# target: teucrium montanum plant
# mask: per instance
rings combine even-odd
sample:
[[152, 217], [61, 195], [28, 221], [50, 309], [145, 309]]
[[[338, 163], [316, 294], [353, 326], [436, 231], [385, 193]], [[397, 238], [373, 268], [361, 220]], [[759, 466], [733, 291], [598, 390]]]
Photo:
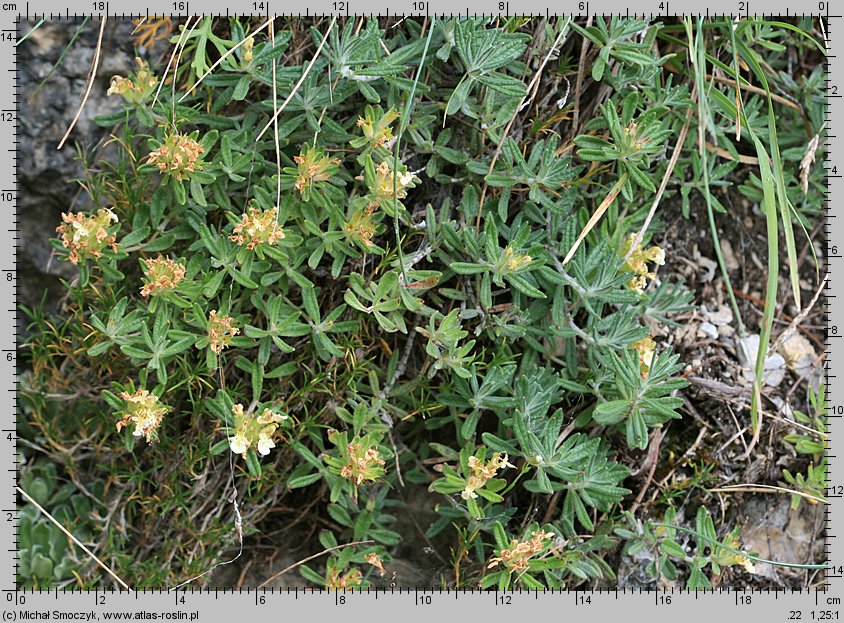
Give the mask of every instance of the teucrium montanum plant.
[[[108, 92], [122, 96], [122, 111], [97, 119], [113, 133], [114, 166], [88, 172], [94, 212], [67, 212], [57, 232], [55, 251], [80, 269], [71, 302], [87, 328], [80, 351], [101, 362], [109, 430], [123, 433], [126, 451], [182, 460], [179, 473], [197, 474], [232, 468], [245, 525], [260, 531], [257, 511], [301, 490], [314, 499], [326, 527], [319, 537], [323, 548], [358, 542], [301, 571], [311, 583], [332, 588], [367, 587], [389, 564], [404, 536], [391, 527], [412, 489], [432, 500], [424, 537], [444, 542], [450, 583], [506, 589], [574, 586], [614, 574], [604, 558], [624, 541], [628, 554], [645, 545], [661, 552], [652, 575], [677, 575], [676, 561], [686, 565], [690, 586], [705, 586], [707, 570], [747, 566], [741, 554], [701, 547], [691, 554], [676, 546], [676, 533], [625, 516], [636, 482], [629, 479], [655, 430], [680, 417], [683, 363], [667, 344], [674, 319], [693, 297], [668, 271], [670, 247], [657, 223], [635, 244], [643, 213], [665, 170], [665, 155], [692, 105], [687, 86], [662, 80], [667, 57], [654, 52], [662, 24], [617, 18], [585, 28], [568, 20], [549, 20], [535, 32], [518, 20], [463, 19], [407, 20], [388, 30], [375, 19], [339, 21], [298, 30], [283, 20], [249, 38], [244, 20], [202, 18], [187, 33], [182, 23], [170, 36], [183, 47], [181, 63], [154, 98], [164, 68], [139, 60], [134, 75], [113, 78]], [[526, 89], [545, 56], [544, 79], [562, 81], [572, 41], [585, 37], [598, 49], [590, 80], [610, 92], [571, 140], [571, 104], [562, 98], [559, 108]], [[715, 528], [708, 515], [698, 515], [698, 529], [740, 552], [737, 534]], [[574, 250], [579, 233], [613, 187], [617, 201]], [[232, 544], [229, 521], [219, 517], [218, 548]], [[276, 126], [271, 118], [289, 95]], [[181, 496], [182, 482], [167, 485]]]

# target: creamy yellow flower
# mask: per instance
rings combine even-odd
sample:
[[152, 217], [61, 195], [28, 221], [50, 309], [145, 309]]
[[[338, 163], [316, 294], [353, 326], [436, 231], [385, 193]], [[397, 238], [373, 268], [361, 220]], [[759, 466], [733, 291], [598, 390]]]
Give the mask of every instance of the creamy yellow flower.
[[348, 444], [346, 448], [347, 454], [347, 459], [340, 472], [340, 476], [353, 482], [357, 485], [361, 485], [366, 480], [376, 480], [383, 472], [383, 468], [386, 462], [381, 458], [377, 449], [374, 445], [365, 447], [358, 443], [353, 442]]
[[56, 229], [61, 238], [62, 246], [69, 250], [68, 258], [74, 265], [89, 257], [100, 258], [104, 249], [110, 247], [116, 254], [118, 247], [113, 225], [118, 223], [118, 218], [110, 209], [100, 208], [96, 214], [76, 213], [62, 213], [63, 224]]
[[135, 60], [138, 67], [137, 71], [131, 78], [127, 78], [117, 75], [113, 76], [111, 80], [107, 95], [111, 95], [115, 94], [120, 95], [128, 102], [135, 105], [144, 103], [153, 93], [158, 83], [158, 79], [150, 70], [148, 63], [136, 56]]
[[205, 150], [201, 144], [186, 134], [173, 133], [167, 135], [163, 144], [149, 154], [147, 162], [156, 166], [161, 173], [172, 175], [176, 180], [184, 180], [193, 172], [202, 170], [201, 158]]
[[142, 259], [143, 270], [146, 277], [142, 280], [143, 286], [141, 290], [141, 295], [145, 297], [167, 291], [172, 291], [184, 278], [186, 273], [186, 269], [184, 265], [172, 259], [161, 257], [150, 259]]
[[294, 184], [294, 188], [304, 195], [306, 190], [314, 185], [329, 180], [331, 176], [338, 172], [338, 166], [342, 161], [338, 158], [333, 158], [324, 154], [321, 148], [311, 146], [306, 144], [299, 155], [295, 155], [293, 159], [297, 166], [298, 177]]
[[265, 456], [269, 454], [271, 449], [276, 447], [273, 437], [279, 426], [288, 416], [276, 413], [270, 409], [266, 408], [258, 415], [246, 413], [242, 404], [234, 404], [231, 410], [235, 421], [234, 432], [229, 439], [230, 448], [233, 453], [245, 456], [249, 449], [254, 446], [260, 454]]
[[371, 147], [383, 147], [393, 141], [395, 137], [390, 126], [399, 116], [398, 112], [390, 108], [377, 123], [371, 120], [361, 117], [356, 122], [357, 127], [361, 128], [363, 135], [367, 140]]
[[119, 395], [127, 404], [121, 418], [116, 425], [118, 432], [131, 423], [135, 426], [132, 434], [138, 437], [143, 436], [148, 443], [157, 437], [157, 429], [161, 423], [165, 414], [169, 411], [170, 407], [160, 404], [158, 398], [147, 390], [143, 389], [131, 394], [122, 391]]
[[629, 345], [629, 347], [634, 349], [638, 352], [640, 361], [640, 372], [644, 379], [647, 377], [653, 360], [656, 344], [652, 338], [648, 336]]
[[487, 568], [493, 568], [501, 563], [509, 572], [520, 571], [527, 569], [530, 559], [537, 554], [543, 551], [546, 546], [546, 541], [554, 537], [554, 533], [550, 532], [532, 531], [530, 539], [522, 541], [515, 539], [511, 540], [509, 548], [501, 550], [498, 556], [491, 559]]
[[253, 59], [254, 37], [249, 36], [244, 42], [243, 45], [243, 59], [245, 63], [250, 63]]
[[[407, 197], [406, 188], [413, 180], [413, 175], [409, 173], [401, 173], [396, 177], [387, 161], [382, 161], [376, 168], [374, 195], [377, 201], [386, 201], [395, 198], [401, 199]], [[396, 187], [394, 195], [394, 183]]]
[[636, 239], [636, 234], [630, 234], [619, 251], [619, 256], [624, 257], [630, 254], [623, 266], [623, 270], [635, 273], [628, 283], [629, 287], [641, 294], [647, 286], [649, 280], [655, 279], [655, 272], [650, 271], [647, 264], [650, 263], [660, 266], [665, 264], [665, 253], [663, 249], [657, 246], [653, 246], [643, 251], [640, 243], [630, 252]]
[[248, 441], [243, 433], [237, 433], [231, 437], [230, 442], [230, 449], [236, 454], [245, 454], [248, 448]]
[[737, 558], [737, 563], [744, 568], [747, 573], [751, 574], [755, 574], [756, 570], [754, 565], [750, 559], [745, 556], [741, 556]]
[[378, 208], [377, 204], [371, 203], [362, 208], [358, 207], [354, 209], [349, 220], [343, 226], [343, 230], [346, 235], [347, 239], [357, 241], [368, 250], [373, 246], [372, 239], [377, 232], [377, 224], [373, 217], [373, 213]]
[[517, 271], [529, 265], [532, 261], [531, 256], [526, 254], [516, 252], [509, 244], [504, 250], [501, 260], [508, 271]]
[[267, 434], [262, 432], [259, 436], [257, 447], [259, 453], [264, 456], [268, 455], [270, 452], [270, 450], [276, 446], [274, 442], [271, 437]]
[[475, 499], [479, 496], [474, 492], [483, 487], [490, 479], [494, 478], [499, 470], [516, 467], [508, 461], [508, 455], [495, 452], [488, 462], [484, 464], [477, 457], [473, 456], [469, 457], [468, 463], [471, 473], [468, 478], [466, 486], [460, 494], [463, 500]]
[[217, 354], [221, 353], [224, 348], [229, 346], [232, 338], [240, 333], [240, 329], [233, 326], [234, 318], [227, 315], [218, 315], [217, 310], [212, 310], [209, 315], [208, 322], [208, 336], [211, 350]]
[[278, 207], [266, 210], [260, 210], [256, 208], [250, 208], [241, 218], [241, 222], [234, 227], [233, 232], [228, 238], [239, 245], [251, 250], [263, 245], [273, 245], [286, 236], [278, 222]]

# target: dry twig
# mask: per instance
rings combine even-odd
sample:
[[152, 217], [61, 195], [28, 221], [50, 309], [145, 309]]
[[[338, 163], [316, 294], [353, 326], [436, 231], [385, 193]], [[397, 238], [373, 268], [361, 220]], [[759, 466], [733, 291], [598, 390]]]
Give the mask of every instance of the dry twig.
[[87, 85], [81, 103], [68, 128], [58, 145], [56, 149], [61, 149], [71, 133], [77, 122], [86, 103], [92, 89], [98, 66], [101, 52], [104, 29], [107, 21], [107, 16], [104, 15], [101, 20], [99, 32], [91, 68], [88, 79]]

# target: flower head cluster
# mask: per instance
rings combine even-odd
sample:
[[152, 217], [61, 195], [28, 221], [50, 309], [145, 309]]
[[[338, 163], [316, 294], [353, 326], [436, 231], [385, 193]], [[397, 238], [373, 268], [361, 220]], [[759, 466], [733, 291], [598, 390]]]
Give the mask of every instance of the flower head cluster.
[[630, 344], [629, 347], [637, 351], [639, 355], [640, 365], [640, 372], [643, 378], [647, 377], [653, 360], [656, 344], [652, 338], [649, 336]]
[[500, 563], [510, 572], [517, 571], [523, 571], [527, 569], [530, 559], [544, 550], [547, 544], [546, 542], [554, 537], [554, 533], [550, 532], [536, 531], [532, 531], [530, 539], [522, 541], [512, 538], [509, 549], [502, 549], [497, 557], [491, 558], [488, 568], [492, 568], [496, 566]]
[[208, 324], [208, 336], [211, 350], [217, 354], [221, 353], [223, 349], [229, 346], [232, 338], [240, 333], [240, 329], [234, 326], [234, 318], [227, 315], [218, 315], [217, 310], [213, 310], [209, 313]]
[[135, 59], [138, 69], [132, 77], [128, 78], [117, 75], [113, 76], [108, 90], [107, 95], [117, 94], [122, 96], [128, 103], [136, 105], [144, 103], [152, 94], [158, 84], [158, 78], [150, 71], [148, 63], [137, 57]]
[[353, 587], [359, 587], [363, 579], [363, 573], [358, 569], [352, 569], [343, 574], [341, 569], [332, 568], [327, 571], [326, 578], [326, 588], [330, 590], [341, 590]]
[[392, 204], [393, 199], [404, 199], [407, 195], [407, 188], [412, 187], [414, 177], [412, 173], [408, 172], [404, 166], [405, 171], [395, 174], [387, 161], [383, 161], [375, 168], [375, 176], [374, 187], [371, 189], [374, 200], [381, 206]]
[[258, 416], [252, 413], [245, 413], [243, 405], [236, 404], [231, 408], [235, 420], [234, 433], [229, 441], [232, 452], [245, 456], [248, 450], [254, 446], [261, 455], [268, 455], [271, 449], [276, 446], [272, 438], [279, 426], [288, 416], [278, 414], [266, 407]]
[[250, 207], [248, 213], [243, 214], [240, 222], [234, 227], [233, 232], [229, 237], [231, 241], [250, 250], [262, 245], [273, 245], [279, 240], [285, 237], [283, 230], [277, 221], [278, 217], [278, 207], [266, 210], [262, 210]]
[[[732, 552], [726, 549], [715, 546], [711, 555], [713, 563], [723, 567], [736, 566], [742, 566], [748, 574], [755, 574], [756, 570], [753, 562], [744, 553], [738, 554]], [[730, 534], [724, 539], [723, 544], [728, 547], [734, 550], [741, 551], [738, 535], [736, 532]]]
[[531, 256], [523, 253], [519, 253], [514, 250], [513, 247], [508, 245], [504, 250], [501, 257], [501, 263], [503, 264], [507, 271], [514, 272], [518, 271], [529, 265], [532, 261]]
[[141, 295], [145, 297], [163, 292], [172, 291], [184, 279], [186, 272], [185, 266], [179, 262], [159, 256], [158, 258], [148, 259], [142, 259], [143, 271], [145, 276], [142, 280], [143, 284], [141, 291]]
[[365, 481], [375, 481], [384, 474], [385, 461], [380, 457], [377, 447], [373, 445], [356, 442], [350, 442], [345, 449], [344, 463], [340, 471], [340, 476], [353, 482], [357, 485], [361, 485]]
[[476, 490], [481, 488], [491, 479], [495, 477], [498, 471], [515, 466], [509, 463], [508, 459], [508, 455], [496, 452], [492, 456], [488, 462], [484, 463], [475, 456], [468, 457], [468, 465], [471, 471], [465, 489], [461, 492], [461, 496], [464, 500], [473, 499], [478, 497]]
[[253, 59], [254, 37], [250, 36], [244, 42], [242, 48], [242, 58], [244, 63], [248, 65]]
[[399, 117], [399, 113], [393, 109], [389, 110], [376, 120], [376, 111], [380, 112], [380, 108], [376, 109], [368, 109], [366, 117], [360, 117], [356, 123], [357, 127], [361, 128], [364, 138], [370, 147], [384, 147], [390, 144], [395, 138], [390, 125]]
[[126, 402], [125, 410], [119, 415], [123, 415], [116, 425], [118, 432], [131, 423], [135, 426], [133, 435], [139, 437], [143, 435], [148, 443], [157, 438], [157, 430], [165, 415], [171, 408], [160, 403], [158, 397], [143, 389], [131, 394], [124, 391], [118, 395]]
[[102, 256], [102, 250], [109, 246], [116, 253], [117, 245], [113, 225], [119, 221], [117, 217], [111, 210], [100, 208], [94, 216], [83, 213], [62, 213], [63, 224], [58, 227], [56, 231], [61, 237], [62, 247], [69, 249], [68, 258], [74, 265], [88, 257], [98, 258]]
[[[660, 266], [665, 264], [665, 253], [663, 249], [657, 246], [653, 246], [645, 250], [638, 243], [626, 261], [623, 268], [627, 271], [631, 271], [635, 274], [628, 282], [629, 287], [642, 294], [649, 280], [655, 278], [655, 273], [650, 271], [647, 262]], [[619, 254], [622, 258], [628, 255], [636, 240], [636, 234], [630, 234], [621, 247]]]
[[189, 135], [178, 133], [167, 134], [163, 143], [155, 150], [149, 154], [147, 162], [156, 166], [162, 173], [171, 175], [178, 180], [184, 180], [192, 173], [202, 169], [201, 157], [205, 151], [204, 147]]
[[348, 240], [355, 241], [368, 250], [373, 247], [372, 238], [377, 232], [378, 225], [373, 216], [378, 206], [373, 203], [369, 203], [363, 207], [355, 207], [349, 219], [343, 226], [343, 230]]
[[631, 156], [635, 157], [652, 145], [652, 138], [648, 135], [646, 126], [640, 126], [636, 121], [631, 121], [628, 125], [622, 128], [620, 145], [622, 152]]
[[299, 155], [293, 157], [296, 164], [298, 176], [294, 184], [294, 188], [304, 195], [309, 188], [316, 184], [329, 180], [332, 175], [336, 174], [339, 170], [340, 159], [326, 156], [321, 148], [311, 146], [306, 144]]

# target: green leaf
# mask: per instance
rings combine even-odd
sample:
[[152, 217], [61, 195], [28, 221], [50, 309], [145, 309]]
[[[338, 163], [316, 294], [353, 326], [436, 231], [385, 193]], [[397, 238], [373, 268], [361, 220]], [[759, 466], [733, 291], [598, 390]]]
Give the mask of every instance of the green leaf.
[[506, 278], [509, 283], [522, 293], [532, 298], [545, 299], [546, 295], [540, 290], [529, 282], [525, 277], [517, 274], [509, 274]]
[[92, 357], [98, 357], [105, 353], [110, 347], [112, 345], [111, 342], [103, 342], [92, 347], [87, 351], [88, 355]]
[[487, 266], [479, 264], [475, 264], [459, 262], [453, 262], [448, 265], [455, 273], [469, 275], [482, 273], [490, 270]]
[[364, 81], [357, 81], [356, 83], [360, 91], [364, 96], [367, 100], [375, 104], [380, 103], [381, 99], [378, 93], [371, 85]]
[[627, 410], [630, 404], [627, 400], [614, 400], [612, 401], [604, 402], [597, 405], [593, 413], [593, 417], [596, 422], [602, 425], [610, 425], [619, 423], [625, 418]]
[[157, 228], [160, 224], [168, 204], [169, 194], [165, 187], [159, 186], [153, 194], [150, 204], [150, 220], [154, 228]]
[[452, 93], [447, 103], [446, 112], [447, 116], [452, 115], [459, 111], [464, 106], [474, 82], [474, 80], [464, 77], [458, 84]]
[[255, 478], [261, 478], [262, 474], [262, 468], [257, 454], [254, 449], [247, 449], [246, 458], [246, 464], [250, 475]]
[[322, 476], [319, 472], [293, 478], [288, 481], [288, 488], [293, 489], [302, 488], [310, 485], [320, 480]]
[[491, 73], [478, 76], [477, 80], [491, 89], [504, 95], [516, 98], [523, 97], [527, 94], [526, 87], [522, 81], [499, 72], [493, 72]]
[[232, 94], [232, 99], [236, 101], [241, 101], [245, 99], [247, 95], [251, 79], [249, 75], [243, 75], [239, 80], [236, 85]]
[[196, 178], [191, 178], [190, 183], [190, 187], [191, 195], [194, 201], [199, 205], [204, 207], [208, 205], [205, 198], [205, 192], [203, 187]]

